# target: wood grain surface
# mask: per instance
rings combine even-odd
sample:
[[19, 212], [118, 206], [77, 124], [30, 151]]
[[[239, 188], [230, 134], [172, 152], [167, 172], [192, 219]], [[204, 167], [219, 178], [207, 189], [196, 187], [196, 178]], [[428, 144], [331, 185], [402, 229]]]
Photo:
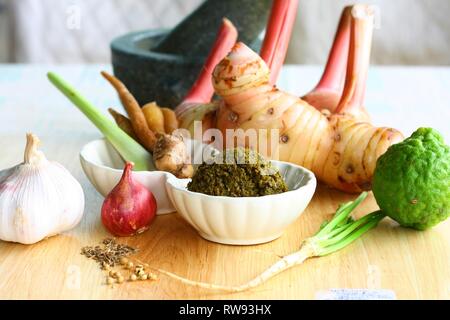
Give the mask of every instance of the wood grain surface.
[[[302, 265], [285, 272], [258, 288], [240, 294], [225, 294], [189, 287], [163, 276], [155, 282], [132, 282], [111, 288], [105, 285], [105, 278], [96, 263], [80, 255], [81, 246], [96, 244], [108, 236], [100, 221], [100, 208], [103, 199], [88, 182], [79, 164], [78, 153], [84, 144], [100, 136], [96, 129], [46, 81], [45, 72], [51, 69], [59, 72], [89, 97], [95, 104], [104, 109], [119, 104], [112, 90], [106, 85], [98, 74], [102, 66], [77, 66], [63, 67], [41, 66], [0, 66], [0, 169], [22, 162], [26, 131], [32, 131], [42, 139], [42, 149], [50, 159], [60, 162], [80, 181], [85, 192], [86, 206], [83, 220], [75, 229], [30, 246], [0, 242], [0, 299], [229, 299], [315, 299], [324, 291], [334, 288], [361, 288], [393, 290], [399, 299], [450, 299], [450, 220], [429, 231], [419, 232], [402, 228], [389, 219], [383, 220], [378, 227], [345, 249], [329, 256], [308, 260]], [[304, 239], [314, 233], [324, 219], [331, 215], [339, 203], [355, 198], [320, 185], [311, 203], [302, 216], [289, 227], [281, 238], [266, 244], [255, 246], [229, 246], [212, 243], [202, 239], [177, 213], [157, 217], [150, 230], [136, 237], [117, 240], [137, 247], [141, 250], [136, 257], [152, 266], [174, 272], [190, 279], [231, 285], [242, 283], [255, 275], [284, 255], [297, 250]], [[409, 81], [409, 89], [383, 102], [391, 108], [389, 115], [385, 109], [369, 105], [369, 110], [376, 122], [384, 121], [410, 134], [413, 128], [423, 125], [432, 125], [442, 131], [448, 142], [449, 136], [448, 123], [440, 119], [449, 115], [441, 99], [448, 102], [450, 93], [444, 87], [436, 90], [430, 99], [436, 99], [425, 111], [421, 106], [426, 100], [419, 100], [409, 105], [408, 122], [391, 123], [402, 117], [403, 107], [390, 104], [411, 102], [411, 86], [419, 86], [414, 79], [441, 77], [450, 82], [450, 68], [399, 70], [405, 79], [392, 79], [390, 69], [377, 70], [368, 87], [368, 102], [382, 94], [382, 89], [389, 87], [392, 81]], [[320, 74], [320, 68], [303, 68], [291, 66], [284, 70], [281, 86], [293, 92], [306, 92]], [[378, 208], [371, 193], [368, 198], [356, 211], [356, 217], [368, 213]], [[310, 75], [311, 81], [299, 83], [294, 75]], [[375, 80], [383, 81], [374, 85]]]

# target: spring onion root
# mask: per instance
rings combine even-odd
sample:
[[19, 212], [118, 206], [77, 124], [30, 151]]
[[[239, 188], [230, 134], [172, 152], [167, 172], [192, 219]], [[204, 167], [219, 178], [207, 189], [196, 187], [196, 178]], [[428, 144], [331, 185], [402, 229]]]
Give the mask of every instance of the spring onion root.
[[145, 150], [142, 146], [122, 130], [112, 121], [104, 115], [69, 84], [59, 76], [51, 72], [47, 76], [53, 85], [57, 88], [76, 106], [83, 112], [86, 116], [103, 134], [125, 160], [135, 164], [134, 168], [138, 171], [153, 170], [155, 169], [152, 159], [151, 154]]
[[351, 212], [367, 197], [367, 192], [363, 192], [356, 200], [341, 205], [336, 212], [332, 220], [323, 224], [318, 232], [313, 236], [304, 241], [299, 251], [286, 255], [255, 278], [244, 284], [235, 286], [228, 286], [195, 281], [187, 279], [165, 270], [157, 269], [160, 273], [184, 283], [184, 284], [206, 289], [233, 292], [242, 292], [259, 286], [276, 275], [294, 266], [301, 264], [306, 260], [313, 257], [318, 257], [327, 255], [337, 251], [345, 247], [376, 226], [386, 216], [378, 210], [355, 221], [350, 216]]

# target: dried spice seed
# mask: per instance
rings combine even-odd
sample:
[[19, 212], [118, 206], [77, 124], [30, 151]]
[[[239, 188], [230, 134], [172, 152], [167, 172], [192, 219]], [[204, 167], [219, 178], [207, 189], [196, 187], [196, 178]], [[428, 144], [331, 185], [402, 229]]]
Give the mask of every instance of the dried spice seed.
[[149, 279], [153, 281], [157, 280], [158, 278], [156, 274], [152, 273], [151, 275], [150, 273]]
[[145, 271], [144, 270], [144, 266], [140, 265], [137, 265], [135, 268], [135, 272]]
[[148, 276], [147, 274], [143, 274], [140, 276], [140, 280], [147, 280]]
[[109, 271], [111, 267], [113, 267], [120, 263], [120, 259], [126, 256], [134, 254], [138, 251], [137, 249], [127, 245], [116, 243], [116, 239], [109, 238], [102, 241], [102, 246], [98, 245], [94, 246], [86, 246], [81, 249], [81, 254], [88, 258], [92, 259], [99, 263], [101, 269]]
[[[105, 271], [106, 277], [106, 284], [113, 288], [115, 287], [115, 284], [120, 284], [124, 283], [126, 278], [131, 282], [139, 280], [157, 280], [157, 275], [151, 272], [146, 272], [145, 268], [149, 266], [147, 263], [143, 263], [138, 260], [139, 264], [134, 265], [134, 263], [125, 257], [134, 254], [139, 250], [130, 246], [117, 243], [115, 239], [108, 238], [102, 241], [101, 245], [91, 246], [86, 246], [82, 248], [81, 253], [83, 255], [98, 262], [101, 269]], [[121, 265], [128, 269], [129, 275], [122, 275], [121, 272], [113, 269], [117, 265]]]
[[139, 270], [135, 272], [137, 273], [134, 273], [138, 276], [141, 276], [145, 274], [145, 271], [142, 269]]

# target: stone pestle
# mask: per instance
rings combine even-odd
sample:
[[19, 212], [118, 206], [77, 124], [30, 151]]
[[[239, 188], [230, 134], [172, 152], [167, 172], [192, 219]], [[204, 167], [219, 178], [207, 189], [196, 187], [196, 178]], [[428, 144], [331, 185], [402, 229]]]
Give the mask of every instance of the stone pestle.
[[178, 54], [186, 56], [205, 57], [210, 51], [223, 17], [227, 18], [237, 27], [239, 34], [239, 40], [253, 47], [260, 45], [255, 43], [261, 33], [264, 29], [266, 25], [271, 5], [272, 0], [206, 0], [195, 10], [158, 42], [151, 50], [157, 52], [173, 54]]

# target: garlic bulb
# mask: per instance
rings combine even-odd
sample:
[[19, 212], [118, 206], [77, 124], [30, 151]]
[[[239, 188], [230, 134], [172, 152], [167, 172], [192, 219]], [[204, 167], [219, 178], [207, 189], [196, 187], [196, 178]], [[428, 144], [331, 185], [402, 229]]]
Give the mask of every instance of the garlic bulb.
[[0, 240], [30, 244], [35, 243], [45, 238], [73, 228], [78, 224], [82, 217], [84, 209], [84, 194], [80, 184], [65, 168], [58, 163], [47, 160], [44, 154], [38, 150], [39, 139], [34, 134], [27, 134], [27, 142], [24, 157], [24, 162], [13, 167], [0, 172]]

